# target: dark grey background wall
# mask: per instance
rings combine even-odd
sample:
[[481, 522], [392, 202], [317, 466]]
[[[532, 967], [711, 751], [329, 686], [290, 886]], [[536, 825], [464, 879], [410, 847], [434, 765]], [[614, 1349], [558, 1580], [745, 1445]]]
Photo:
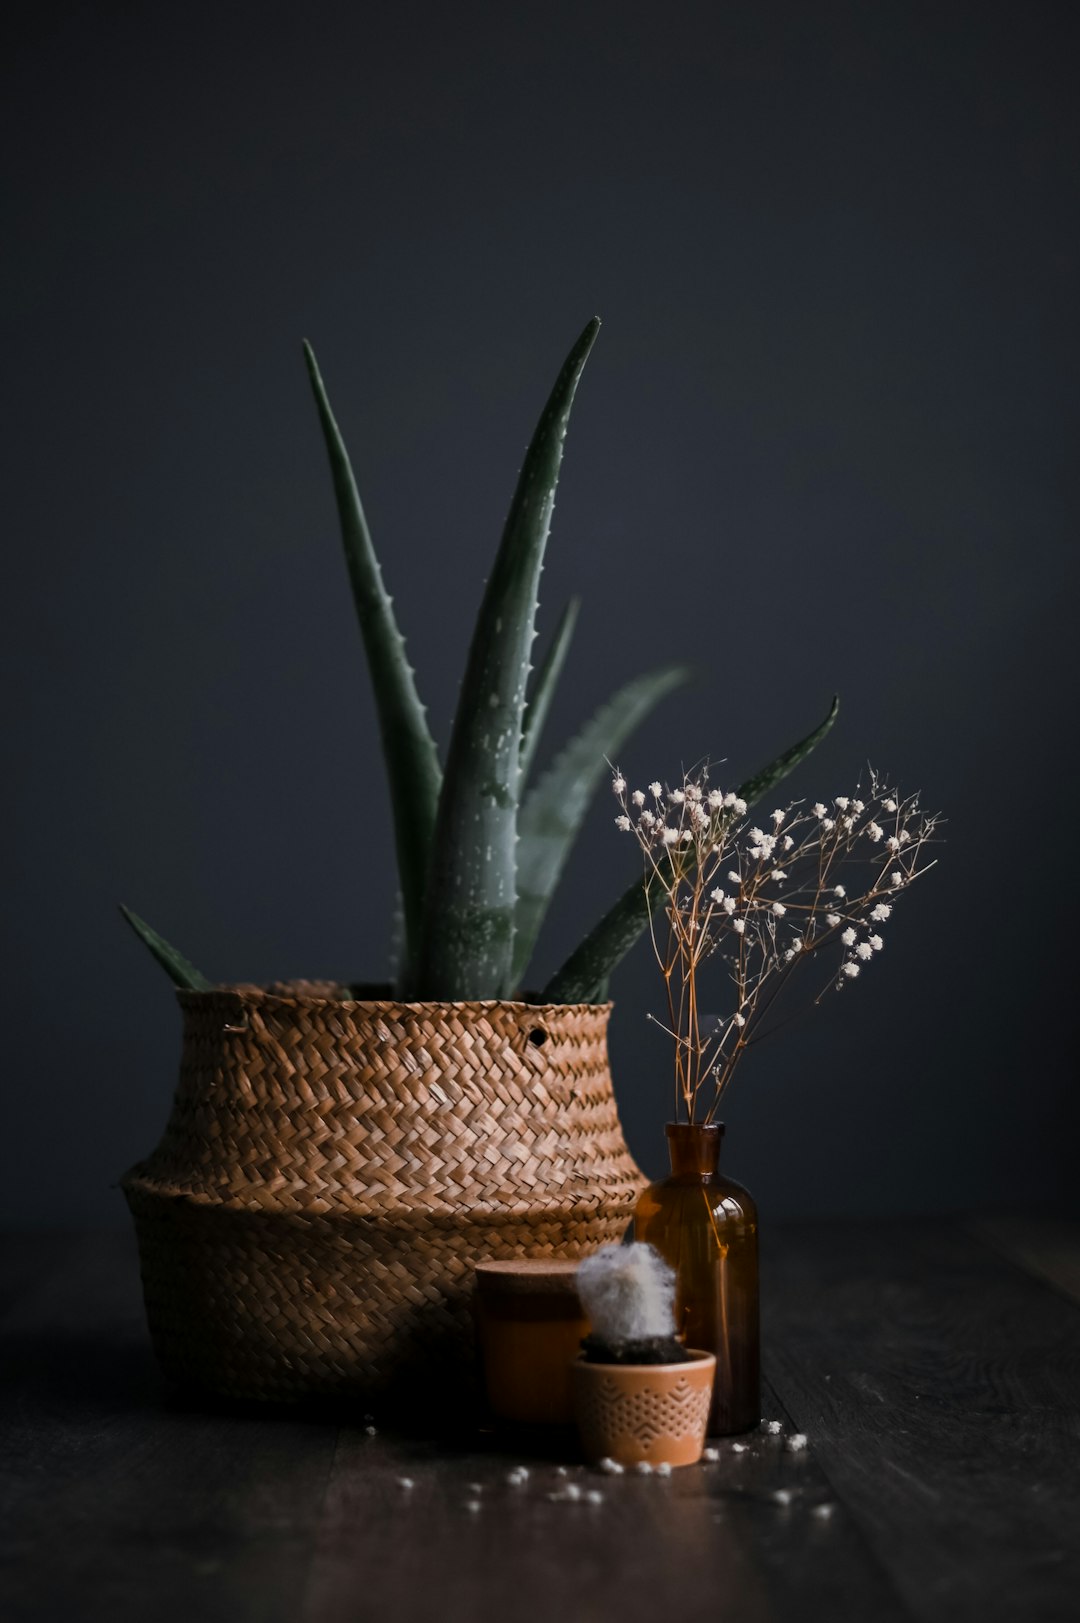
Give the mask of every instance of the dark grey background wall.
[[[115, 918], [125, 898], [218, 978], [384, 971], [391, 890], [389, 827], [373, 718], [298, 341], [313, 338], [352, 447], [374, 531], [440, 738], [445, 739], [473, 615], [529, 432], [565, 349], [594, 311], [605, 323], [578, 398], [544, 585], [546, 629], [572, 590], [587, 603], [550, 741], [643, 665], [686, 655], [704, 674], [645, 728], [622, 762], [635, 779], [672, 774], [707, 751], [747, 770], [812, 726], [837, 688], [842, 720], [794, 788], [813, 797], [842, 792], [869, 759], [950, 817], [940, 868], [909, 898], [875, 974], [746, 1065], [730, 1098], [727, 1160], [773, 1214], [1058, 1204], [1070, 1197], [1078, 1121], [1073, 1064], [1077, 338], [1077, 8], [1052, 4], [462, 4], [28, 6], [6, 68], [5, 471], [8, 745], [5, 1217], [16, 1222], [119, 1221], [115, 1176], [157, 1137], [174, 1083], [179, 1027], [167, 984]], [[644, 947], [617, 977], [612, 1059], [629, 1141], [646, 1168], [660, 1168], [669, 1071], [664, 1044], [643, 1021], [660, 987]], [[598, 805], [542, 944], [540, 973], [551, 967], [625, 880], [630, 857]]]

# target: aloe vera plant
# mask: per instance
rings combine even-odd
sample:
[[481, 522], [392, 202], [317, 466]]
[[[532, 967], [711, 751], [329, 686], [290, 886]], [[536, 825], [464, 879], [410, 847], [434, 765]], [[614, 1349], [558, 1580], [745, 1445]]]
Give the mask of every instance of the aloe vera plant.
[[[352, 466], [311, 346], [303, 349], [330, 467], [348, 573], [372, 683], [394, 817], [401, 929], [398, 993], [413, 999], [501, 999], [518, 994], [541, 925], [608, 760], [659, 701], [688, 679], [686, 668], [671, 665], [629, 681], [591, 718], [530, 787], [540, 739], [571, 641], [579, 607], [576, 599], [566, 607], [538, 672], [531, 665], [541, 574], [571, 408], [600, 325], [595, 319], [585, 327], [558, 375], [526, 454], [471, 642], [459, 703], [443, 770], [365, 518]], [[610, 973], [648, 925], [640, 881], [624, 894], [549, 982], [543, 995], [548, 1002], [593, 1001], [605, 996]], [[212, 983], [141, 918], [124, 909], [126, 919], [176, 986], [203, 990]], [[749, 801], [773, 786], [820, 740], [835, 717], [835, 706], [816, 730], [748, 781], [741, 792]]]

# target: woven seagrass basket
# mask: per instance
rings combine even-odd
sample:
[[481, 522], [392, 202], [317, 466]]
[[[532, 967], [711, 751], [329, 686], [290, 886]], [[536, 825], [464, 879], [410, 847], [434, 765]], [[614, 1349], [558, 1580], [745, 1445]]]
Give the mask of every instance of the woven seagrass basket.
[[580, 1255], [621, 1237], [645, 1181], [627, 1150], [618, 1121], [607, 1060], [608, 1005], [346, 1001], [326, 982], [178, 993], [185, 1021], [181, 1075], [171, 1116], [158, 1148], [124, 1177], [123, 1187], [136, 1224], [148, 1321], [158, 1360], [173, 1379], [229, 1396], [273, 1400], [378, 1394], [417, 1374], [459, 1394], [472, 1364], [471, 1283], [476, 1261]]

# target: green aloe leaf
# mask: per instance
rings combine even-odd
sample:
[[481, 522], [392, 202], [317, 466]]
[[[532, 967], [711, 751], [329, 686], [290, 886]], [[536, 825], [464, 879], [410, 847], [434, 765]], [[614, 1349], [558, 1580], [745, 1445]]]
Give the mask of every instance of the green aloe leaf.
[[[561, 1004], [594, 1002], [606, 1000], [608, 976], [636, 943], [649, 924], [650, 897], [640, 877], [614, 904], [545, 986], [540, 996], [540, 1002]], [[662, 897], [656, 892], [652, 898], [654, 912], [662, 906]]]
[[528, 780], [542, 732], [566, 658], [580, 609], [581, 600], [573, 597], [564, 610], [546, 655], [539, 670], [524, 712], [520, 765], [520, 781], [523, 786]]
[[527, 451], [472, 640], [448, 754], [435, 832], [415, 995], [440, 999], [505, 998], [511, 989], [516, 881], [516, 829], [521, 776], [521, 747], [530, 651], [535, 635], [539, 577], [550, 526], [567, 425], [577, 386], [600, 325], [594, 318], [584, 330], [562, 368]]
[[211, 990], [213, 984], [178, 951], [141, 918], [126, 906], [120, 905], [120, 913], [177, 987], [190, 990]]
[[311, 346], [305, 342], [304, 353], [330, 462], [348, 571], [371, 677], [391, 799], [399, 879], [405, 918], [406, 958], [415, 958], [423, 914], [425, 883], [430, 860], [441, 780], [438, 754], [415, 683], [415, 676], [386, 591], [347, 453]]
[[671, 665], [626, 683], [588, 722], [566, 746], [523, 803], [519, 825], [517, 904], [515, 919], [514, 979], [517, 984], [534, 950], [536, 939], [554, 892], [601, 778], [609, 772], [608, 762], [659, 701], [690, 677], [689, 668]]
[[[643, 880], [639, 880], [629, 887], [545, 986], [542, 996], [544, 1002], [567, 1003], [596, 1001], [606, 979], [646, 929], [649, 921], [649, 899]], [[830, 730], [838, 713], [839, 701], [834, 695], [827, 717], [812, 732], [742, 784], [737, 792], [750, 806], [788, 775], [816, 746]]]
[[800, 762], [805, 759], [830, 730], [834, 723], [839, 710], [839, 697], [834, 695], [829, 711], [823, 721], [806, 737], [787, 750], [766, 767], [745, 781], [736, 793], [747, 802], [748, 807], [754, 804], [773, 787], [789, 775]]

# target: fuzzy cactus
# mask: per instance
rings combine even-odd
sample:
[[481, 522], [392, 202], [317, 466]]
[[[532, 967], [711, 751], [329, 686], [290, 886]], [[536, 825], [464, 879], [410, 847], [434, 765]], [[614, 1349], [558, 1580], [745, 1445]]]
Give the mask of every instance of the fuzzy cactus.
[[676, 1274], [652, 1246], [636, 1242], [628, 1245], [607, 1245], [583, 1260], [577, 1270], [578, 1293], [592, 1329], [582, 1344], [587, 1362], [631, 1364], [654, 1364], [686, 1361], [689, 1356], [675, 1336], [674, 1299]]

